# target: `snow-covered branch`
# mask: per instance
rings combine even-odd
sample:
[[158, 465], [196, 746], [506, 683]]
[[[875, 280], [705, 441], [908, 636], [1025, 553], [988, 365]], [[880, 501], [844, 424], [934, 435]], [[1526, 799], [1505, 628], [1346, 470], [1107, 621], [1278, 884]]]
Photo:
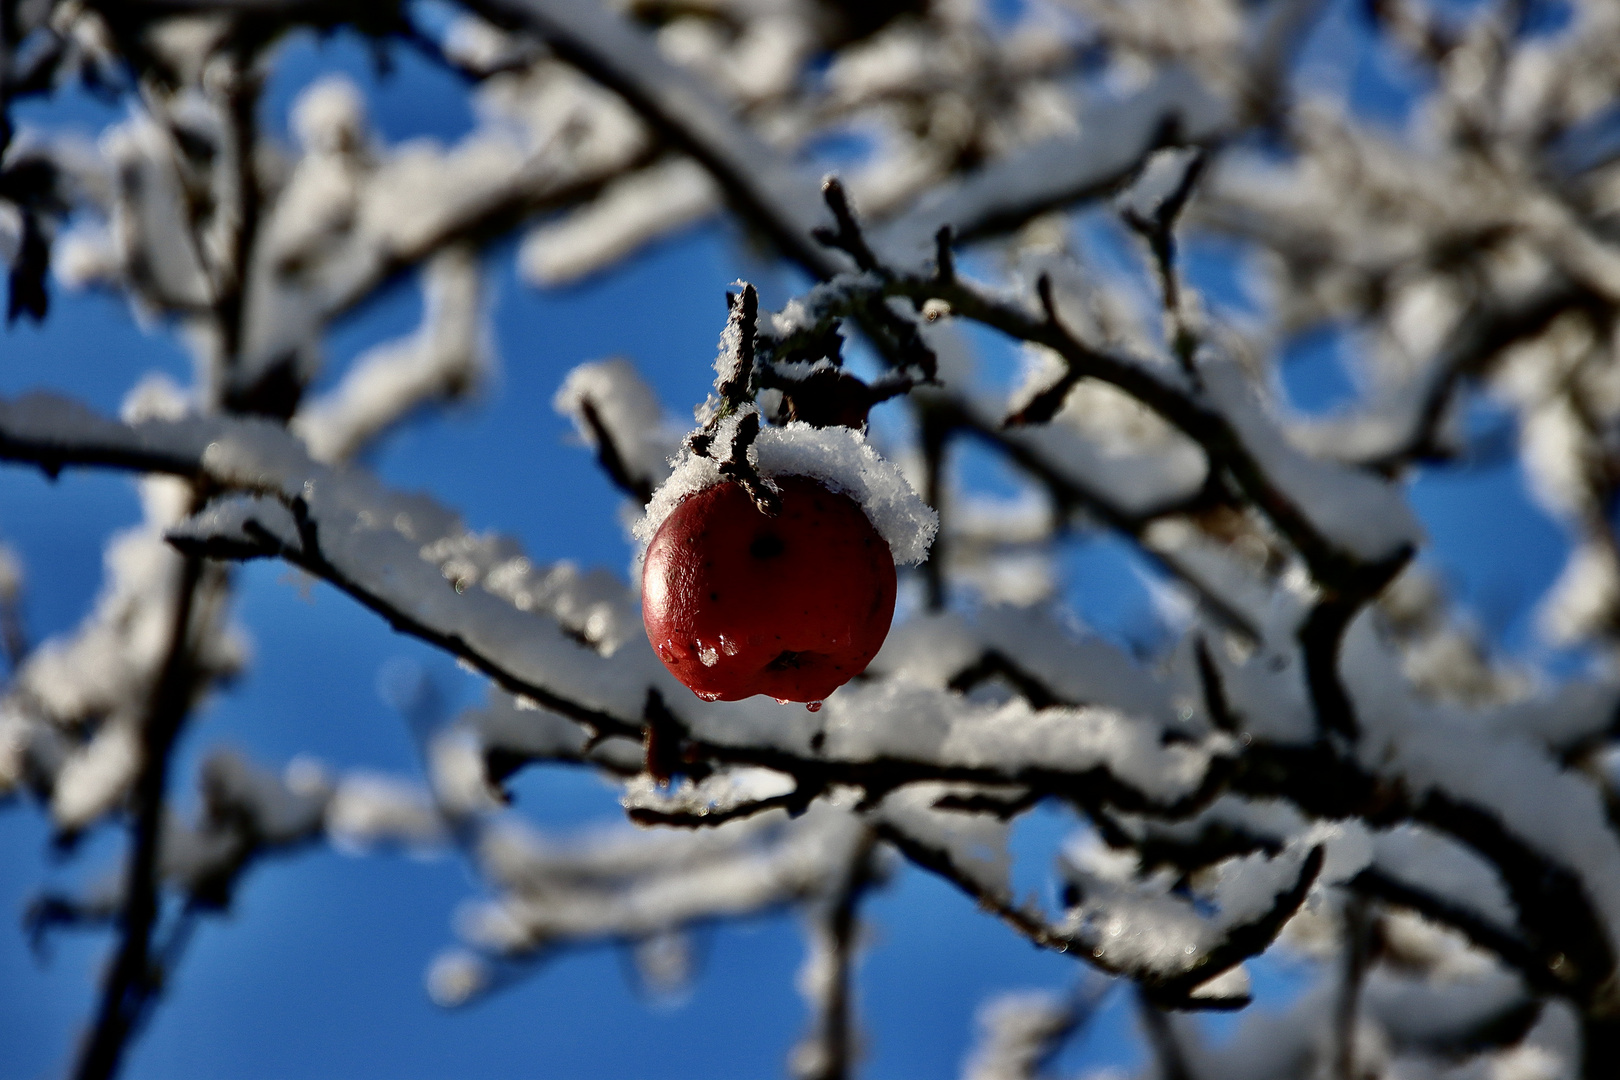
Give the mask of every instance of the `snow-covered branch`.
[[[122, 814], [132, 841], [116, 886], [39, 902], [34, 926], [113, 924], [121, 931], [80, 1075], [109, 1077], [201, 913], [227, 905], [255, 859], [324, 838], [341, 849], [461, 847], [493, 888], [428, 979], [435, 999], [458, 1004], [520, 975], [557, 947], [624, 944], [649, 988], [676, 988], [690, 970], [689, 927], [790, 906], [810, 919], [812, 1031], [794, 1061], [800, 1076], [852, 1075], [860, 899], [896, 849], [1029, 939], [1136, 983], [1159, 1078], [1610, 1076], [1620, 1067], [1620, 688], [1613, 671], [1620, 634], [1620, 243], [1620, 158], [1612, 148], [1620, 22], [1602, 2], [1441, 10], [1414, 0], [1371, 4], [1365, 26], [1312, 1], [1053, 0], [988, 11], [971, 2], [866, 5], [788, 0], [482, 0], [368, 12], [296, 0], [145, 0], [125, 5], [26, 2], [0, 13], [0, 249], [10, 268], [10, 315], [45, 316], [49, 278], [119, 293], [147, 327], [180, 329], [197, 363], [192, 388], [143, 383], [117, 421], [47, 395], [0, 401], [0, 460], [138, 473], [145, 520], [109, 543], [107, 585], [76, 630], [28, 647], [10, 558], [0, 557], [0, 629], [13, 671], [0, 699], [0, 794], [31, 792], [66, 839]], [[817, 708], [697, 700], [663, 667], [643, 633], [639, 594], [612, 573], [539, 560], [353, 464], [405, 416], [464, 397], [490, 369], [484, 267], [514, 232], [521, 275], [542, 287], [580, 279], [685, 226], [726, 211], [815, 284], [771, 314], [745, 286], [727, 326], [716, 394], [686, 438], [627, 357], [577, 365], [552, 402], [654, 529], [695, 486], [729, 477], [772, 510], [771, 469], [850, 447], [870, 469], [850, 490], [897, 558], [902, 618], [871, 665]], [[217, 750], [203, 759], [199, 814], [183, 822], [165, 795], [175, 747], [190, 710], [246, 660], [227, 613], [233, 560], [284, 559], [490, 679], [489, 701], [422, 735], [425, 781], [295, 763], [279, 775]], [[1418, 471], [1511, 456], [1570, 545], [1562, 575], [1534, 604], [1537, 645], [1510, 662], [1494, 652], [1492, 627], [1445, 599], [1407, 488]], [[348, 25], [382, 52], [410, 47], [464, 79], [474, 124], [449, 144], [383, 139], [355, 81], [320, 77], [297, 92], [288, 147], [260, 129], [280, 43], [296, 28]], [[565, 841], [524, 830], [505, 803], [513, 774], [534, 763], [569, 763], [608, 778], [638, 826]], [[1113, 645], [1075, 623], [1091, 583], [1064, 587], [1071, 536], [1111, 532], [1154, 605], [1150, 629]], [[993, 1007], [971, 1076], [1036, 1077], [1091, 1006], [1081, 995]], [[1217, 1045], [1175, 1013], [1247, 1003], [1245, 960], [1275, 946], [1312, 957], [1325, 976], [1280, 1018], [1251, 1017]], [[403, 275], [420, 276], [422, 325], [317, 383], [333, 322]], [[129, 103], [95, 142], [12, 127], [10, 103], [77, 80]], [[1056, 904], [1014, 896], [1007, 834], [1036, 806], [1078, 816], [1057, 860]], [[1345, 404], [1316, 410], [1290, 378], [1302, 341], [1327, 341], [1348, 374]], [[1359, 66], [1413, 73], [1400, 123], [1364, 117], [1343, 52]], [[1011, 469], [993, 498], [958, 451], [971, 442]], [[909, 525], [875, 506], [906, 487]]]

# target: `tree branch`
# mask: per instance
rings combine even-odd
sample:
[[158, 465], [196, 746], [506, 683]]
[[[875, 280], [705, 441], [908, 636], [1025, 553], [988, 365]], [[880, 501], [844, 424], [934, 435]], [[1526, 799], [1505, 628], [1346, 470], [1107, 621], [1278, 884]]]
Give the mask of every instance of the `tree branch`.
[[810, 235], [819, 222], [820, 200], [813, 185], [741, 123], [695, 78], [666, 61], [647, 37], [610, 11], [585, 0], [472, 0], [469, 6], [498, 25], [532, 34], [545, 42], [561, 58], [621, 97], [667, 142], [692, 156], [708, 171], [744, 217], [764, 232], [782, 253], [817, 278], [828, 278], [844, 267], [813, 242]]
[[858, 911], [861, 900], [874, 881], [875, 835], [867, 830], [852, 854], [846, 879], [812, 916], [812, 943], [804, 977], [814, 1013], [811, 1030], [793, 1053], [792, 1070], [797, 1080], [849, 1080], [857, 1051], [852, 982], [860, 929]]
[[142, 766], [132, 797], [134, 815], [127, 862], [123, 907], [118, 919], [121, 935], [119, 947], [105, 977], [94, 1023], [81, 1045], [73, 1075], [76, 1080], [107, 1080], [116, 1074], [130, 1038], [162, 985], [163, 972], [154, 965], [151, 940], [162, 910], [157, 864], [165, 813], [165, 795], [172, 750], [182, 728], [192, 692], [189, 638], [194, 597], [202, 574], [203, 559], [187, 556], [182, 563], [163, 666], [150, 700], [142, 733]]
[[[1069, 332], [1060, 322], [956, 278], [891, 270], [884, 274], [849, 276], [812, 290], [802, 301], [806, 314], [772, 347], [791, 348], [801, 336], [818, 334], [827, 320], [849, 316], [876, 297], [903, 296], [920, 308], [929, 300], [944, 301], [954, 314], [996, 329], [1015, 339], [1045, 346], [1062, 357], [1075, 378], [1094, 378], [1117, 387], [1152, 409], [1203, 449], [1215, 468], [1229, 475], [1303, 555], [1319, 583], [1352, 597], [1365, 597], [1378, 589], [1409, 556], [1415, 543], [1415, 520], [1390, 485], [1371, 475], [1300, 454], [1249, 397], [1254, 391], [1228, 360], [1205, 359], [1199, 363], [1200, 387], [1188, 377], [1128, 354], [1093, 347]], [[1353, 523], [1332, 518], [1348, 508], [1327, 506], [1321, 483], [1332, 480], [1342, 489], [1334, 495], [1356, 494], [1382, 503], [1385, 520], [1374, 536], [1356, 530], [1371, 523], [1360, 513]]]

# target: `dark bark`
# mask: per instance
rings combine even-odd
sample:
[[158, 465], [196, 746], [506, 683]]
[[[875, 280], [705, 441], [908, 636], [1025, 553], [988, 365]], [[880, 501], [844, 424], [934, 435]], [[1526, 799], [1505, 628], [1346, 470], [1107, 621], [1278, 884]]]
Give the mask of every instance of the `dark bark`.
[[1613, 1080], [1620, 1075], [1620, 1019], [1612, 1017], [1600, 1018], [1589, 1015], [1583, 1018], [1581, 1029], [1582, 1053], [1582, 1080]]
[[132, 798], [133, 820], [120, 919], [121, 943], [105, 977], [94, 1024], [82, 1043], [73, 1073], [75, 1080], [107, 1080], [117, 1073], [130, 1040], [162, 985], [163, 973], [153, 959], [153, 934], [161, 915], [160, 846], [171, 754], [189, 708], [194, 678], [189, 643], [192, 612], [204, 560], [189, 556], [182, 563], [165, 661], [150, 700], [142, 741], [142, 766]]

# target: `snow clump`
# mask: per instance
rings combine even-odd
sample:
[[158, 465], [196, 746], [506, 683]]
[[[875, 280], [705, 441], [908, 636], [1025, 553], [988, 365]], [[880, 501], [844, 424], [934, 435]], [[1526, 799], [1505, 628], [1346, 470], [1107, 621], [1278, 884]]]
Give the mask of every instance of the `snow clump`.
[[614, 358], [580, 365], [571, 370], [552, 401], [557, 412], [571, 420], [580, 438], [596, 449], [601, 436], [588, 418], [587, 409], [592, 410], [628, 469], [635, 477], [648, 479], [650, 488], [668, 473], [669, 461], [679, 450], [683, 432], [669, 422], [654, 393], [628, 359]]
[[[939, 528], [938, 514], [919, 497], [897, 466], [877, 453], [860, 432], [844, 427], [815, 428], [801, 421], [781, 427], [763, 427], [748, 451], [749, 461], [764, 478], [792, 475], [810, 477], [856, 501], [888, 545], [897, 565], [922, 563]], [[643, 517], [634, 525], [634, 535], [643, 543], [649, 543], [666, 518], [682, 500], [722, 481], [717, 461], [687, 451], [678, 459], [668, 480], [655, 492]], [[715, 442], [724, 445], [723, 433]]]

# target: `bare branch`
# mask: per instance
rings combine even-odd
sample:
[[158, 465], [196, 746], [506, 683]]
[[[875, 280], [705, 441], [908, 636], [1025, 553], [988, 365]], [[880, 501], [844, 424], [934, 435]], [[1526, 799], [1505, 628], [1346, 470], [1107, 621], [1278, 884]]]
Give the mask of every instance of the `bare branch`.
[[1365, 901], [1353, 895], [1344, 907], [1342, 916], [1345, 921], [1341, 977], [1334, 1021], [1334, 1069], [1339, 1080], [1357, 1080], [1356, 1044], [1360, 1020], [1361, 997], [1369, 963], [1372, 944], [1372, 920]]
[[192, 682], [189, 670], [189, 648], [193, 599], [203, 570], [201, 558], [186, 558], [176, 594], [164, 663], [142, 729], [142, 767], [133, 796], [135, 815], [127, 861], [123, 908], [119, 916], [120, 944], [104, 979], [95, 1020], [82, 1041], [73, 1074], [76, 1080], [106, 1080], [116, 1074], [128, 1043], [162, 985], [162, 973], [153, 966], [152, 937], [161, 912], [158, 867], [171, 752], [191, 702]]
[[1205, 154], [1195, 149], [1189, 152], [1163, 150], [1149, 157], [1134, 185], [1119, 197], [1121, 218], [1148, 246], [1158, 280], [1168, 326], [1171, 350], [1187, 371], [1196, 377], [1194, 358], [1198, 341], [1183, 304], [1176, 249], [1175, 230], [1179, 218], [1208, 160]]
[[811, 1030], [794, 1050], [791, 1061], [793, 1075], [800, 1080], [849, 1080], [858, 1050], [858, 1032], [854, 1018], [853, 971], [860, 942], [859, 904], [875, 879], [876, 838], [868, 831], [862, 844], [852, 851], [847, 876], [811, 915], [810, 948], [801, 977], [804, 995], [810, 999], [813, 1011]]

